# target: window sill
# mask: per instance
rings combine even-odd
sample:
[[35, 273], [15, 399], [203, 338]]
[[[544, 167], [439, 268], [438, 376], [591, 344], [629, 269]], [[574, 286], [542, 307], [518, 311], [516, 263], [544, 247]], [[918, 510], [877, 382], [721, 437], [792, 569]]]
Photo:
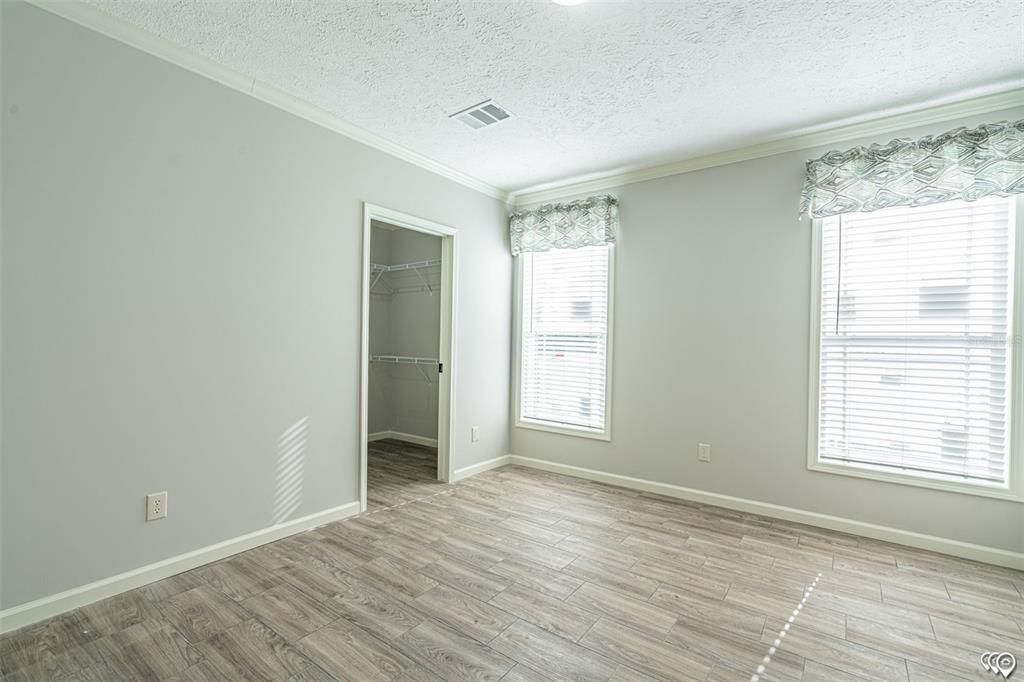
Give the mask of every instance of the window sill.
[[599, 432], [581, 429], [566, 427], [559, 427], [526, 420], [517, 420], [514, 427], [562, 435], [578, 437], [608, 442], [611, 440], [610, 431], [606, 429], [604, 432]]
[[817, 472], [847, 476], [943, 491], [997, 499], [1014, 502], [1024, 503], [1024, 496], [1013, 490], [1011, 483], [1011, 489], [988, 488], [981, 486], [920, 477], [909, 474], [898, 474], [858, 467], [812, 462], [807, 465], [809, 470]]

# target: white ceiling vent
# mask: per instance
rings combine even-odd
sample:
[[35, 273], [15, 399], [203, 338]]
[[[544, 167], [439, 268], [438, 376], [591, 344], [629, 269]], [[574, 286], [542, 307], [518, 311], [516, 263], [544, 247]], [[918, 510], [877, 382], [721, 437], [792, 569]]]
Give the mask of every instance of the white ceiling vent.
[[488, 100], [453, 114], [448, 117], [460, 121], [474, 129], [478, 129], [490, 126], [510, 118], [511, 114], [492, 100]]

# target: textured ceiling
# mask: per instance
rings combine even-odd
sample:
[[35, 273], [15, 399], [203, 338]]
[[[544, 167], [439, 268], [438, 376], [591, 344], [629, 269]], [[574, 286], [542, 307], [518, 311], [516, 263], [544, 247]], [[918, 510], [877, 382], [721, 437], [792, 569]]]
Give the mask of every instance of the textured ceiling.
[[[588, 3], [568, 8], [551, 2], [355, 1], [286, 2], [266, 0], [88, 0], [111, 15], [321, 107], [344, 120], [507, 191], [587, 173], [668, 161], [757, 142], [766, 136], [892, 108], [1024, 85], [1024, 2], [1016, 0], [767, 0]], [[472, 130], [446, 116], [490, 97], [513, 113], [515, 118], [484, 130]]]

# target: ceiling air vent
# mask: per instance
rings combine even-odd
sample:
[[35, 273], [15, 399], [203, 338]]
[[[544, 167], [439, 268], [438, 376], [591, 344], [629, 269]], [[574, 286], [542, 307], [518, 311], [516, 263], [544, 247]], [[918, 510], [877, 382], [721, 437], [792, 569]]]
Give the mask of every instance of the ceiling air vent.
[[488, 100], [453, 114], [448, 117], [462, 122], [473, 129], [478, 129], [490, 126], [510, 118], [511, 114], [492, 100]]

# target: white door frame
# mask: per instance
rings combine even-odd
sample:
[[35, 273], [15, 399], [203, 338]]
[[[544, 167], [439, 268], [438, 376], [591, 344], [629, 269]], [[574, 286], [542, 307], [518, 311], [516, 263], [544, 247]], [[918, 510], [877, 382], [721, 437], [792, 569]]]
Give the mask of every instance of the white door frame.
[[440, 294], [440, 346], [439, 361], [444, 369], [438, 376], [438, 479], [449, 483], [453, 477], [453, 441], [455, 410], [455, 348], [457, 268], [458, 258], [458, 234], [455, 228], [387, 208], [364, 202], [363, 231], [361, 327], [360, 450], [360, 505], [363, 512], [367, 507], [368, 414], [369, 363], [369, 329], [371, 266], [371, 222], [375, 220], [399, 227], [437, 236], [442, 238], [442, 264]]

